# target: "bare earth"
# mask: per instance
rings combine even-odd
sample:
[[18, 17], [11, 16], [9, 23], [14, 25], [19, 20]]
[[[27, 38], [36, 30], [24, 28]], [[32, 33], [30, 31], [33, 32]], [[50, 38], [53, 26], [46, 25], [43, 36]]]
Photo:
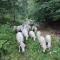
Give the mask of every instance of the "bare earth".
[[45, 34], [51, 34], [59, 38], [60, 38], [60, 27], [59, 26], [55, 26], [51, 25], [53, 26], [48, 26], [40, 27], [39, 30], [43, 33], [41, 34], [45, 36]]

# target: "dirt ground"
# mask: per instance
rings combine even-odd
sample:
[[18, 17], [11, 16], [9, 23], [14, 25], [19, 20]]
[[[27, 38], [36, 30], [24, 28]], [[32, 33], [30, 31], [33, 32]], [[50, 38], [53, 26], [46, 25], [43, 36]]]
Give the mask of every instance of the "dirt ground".
[[54, 24], [56, 23], [51, 24], [53, 23], [43, 26], [39, 27], [38, 31], [39, 29], [42, 33], [42, 35], [48, 34], [52, 34], [60, 38], [60, 24], [56, 24], [58, 23]]

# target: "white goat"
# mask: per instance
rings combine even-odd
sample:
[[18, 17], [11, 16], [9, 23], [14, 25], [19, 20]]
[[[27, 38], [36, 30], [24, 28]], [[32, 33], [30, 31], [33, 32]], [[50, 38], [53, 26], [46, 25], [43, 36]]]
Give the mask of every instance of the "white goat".
[[43, 52], [47, 51], [46, 50], [46, 42], [44, 36], [41, 36], [41, 32], [39, 31], [37, 31], [37, 38], [40, 44], [43, 49]]
[[47, 43], [47, 48], [49, 48], [50, 50], [51, 46], [51, 35], [47, 34], [45, 37], [45, 39]]
[[33, 24], [34, 22], [34, 20], [26, 18], [26, 19], [25, 23], [28, 24]]
[[34, 32], [37, 32], [37, 27], [36, 26], [32, 26], [32, 30], [34, 30]]
[[22, 53], [26, 52], [25, 51], [25, 44], [22, 42], [20, 42], [19, 51], [20, 53], [20, 46], [22, 50]]
[[33, 31], [29, 31], [29, 35], [32, 39], [33, 37], [34, 42], [36, 38], [34, 31], [33, 33]]
[[28, 32], [26, 28], [25, 27], [22, 31], [23, 36], [27, 39], [25, 40], [28, 40]]
[[23, 27], [23, 25], [18, 25], [20, 26], [14, 26], [13, 28], [13, 32], [15, 29], [18, 33], [18, 31], [22, 31]]
[[19, 53], [20, 51], [20, 46], [22, 50], [22, 52], [25, 52], [25, 44], [22, 42], [24, 42], [24, 38], [22, 32], [17, 32], [16, 37], [17, 41], [19, 45]]
[[31, 26], [27, 24], [26, 25], [25, 23], [24, 28], [26, 28], [28, 32], [31, 28]]
[[17, 32], [16, 37], [18, 43], [21, 42], [25, 41], [24, 40], [24, 38], [22, 32]]

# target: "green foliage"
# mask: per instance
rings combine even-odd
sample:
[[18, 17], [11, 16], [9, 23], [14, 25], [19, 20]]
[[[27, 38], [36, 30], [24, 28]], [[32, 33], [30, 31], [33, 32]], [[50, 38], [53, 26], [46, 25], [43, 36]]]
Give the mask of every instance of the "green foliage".
[[[57, 20], [60, 20], [60, 1], [59, 0], [49, 0], [49, 1], [48, 0], [15, 0], [13, 1], [13, 0], [2, 0], [0, 1], [0, 16], [2, 17], [0, 18], [2, 21], [5, 21], [5, 18], [4, 17], [5, 17], [5, 15], [10, 15], [10, 20], [12, 20], [13, 22], [20, 21], [20, 20], [24, 20], [26, 17], [31, 18], [39, 22], [41, 22], [41, 21], [43, 22], [46, 21], [46, 22], [50, 22], [50, 21], [57, 21]], [[20, 17], [20, 18], [19, 17]], [[21, 19], [22, 18], [22, 19]], [[7, 19], [6, 19], [7, 20]], [[6, 22], [7, 22], [7, 21]]]
[[[36, 21], [40, 22], [39, 21], [41, 22], [42, 21], [43, 22], [43, 21], [49, 22], [49, 21], [57, 21], [57, 20], [60, 20], [60, 10], [59, 9], [60, 9], [60, 1], [59, 0], [50, 0], [50, 1], [47, 1], [47, 0], [43, 1], [43, 4], [41, 0], [36, 0], [36, 1], [32, 0], [31, 2], [29, 2], [29, 4], [28, 4], [28, 8], [30, 8], [30, 9], [28, 9], [30, 14], [29, 15], [32, 18], [36, 19]], [[38, 3], [37, 1], [39, 1]], [[30, 11], [30, 10], [32, 10]], [[33, 1], [33, 2], [32, 1]], [[57, 11], [57, 12], [56, 12]]]

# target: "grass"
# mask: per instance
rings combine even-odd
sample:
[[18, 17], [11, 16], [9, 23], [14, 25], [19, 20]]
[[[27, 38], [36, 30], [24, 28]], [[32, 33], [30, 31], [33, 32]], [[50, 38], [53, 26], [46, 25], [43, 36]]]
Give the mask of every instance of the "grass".
[[[42, 50], [39, 44], [37, 38], [35, 42], [30, 38], [25, 42], [26, 44], [26, 52], [23, 54], [18, 52], [18, 46], [16, 41], [16, 37], [14, 36], [17, 34], [12, 31], [12, 27], [11, 29], [10, 26], [6, 24], [5, 25], [1, 25], [0, 28], [0, 54], [1, 52], [0, 60], [60, 60], [60, 40], [55, 37], [57, 36], [52, 37], [52, 43], [51, 54], [48, 52], [44, 54], [43, 52], [42, 54]], [[7, 41], [7, 42], [6, 43], [6, 41]]]

